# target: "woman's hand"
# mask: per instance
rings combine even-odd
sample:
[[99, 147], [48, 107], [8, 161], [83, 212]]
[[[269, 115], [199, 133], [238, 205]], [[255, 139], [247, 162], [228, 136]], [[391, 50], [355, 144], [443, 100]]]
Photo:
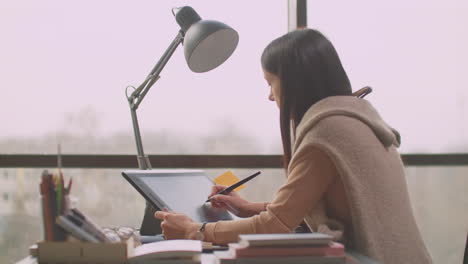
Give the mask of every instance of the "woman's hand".
[[199, 228], [200, 224], [195, 222], [187, 216], [183, 214], [167, 211], [158, 211], [154, 213], [155, 218], [162, 220], [161, 225], [162, 233], [166, 239], [194, 239], [195, 235]]
[[262, 210], [258, 211], [257, 208], [258, 206], [243, 199], [237, 192], [233, 191], [227, 194], [221, 194], [215, 195], [220, 191], [221, 191], [227, 187], [225, 186], [216, 185], [212, 187], [212, 191], [208, 198], [211, 198], [211, 205], [215, 208], [222, 208], [227, 210], [240, 217], [249, 217], [259, 213]]

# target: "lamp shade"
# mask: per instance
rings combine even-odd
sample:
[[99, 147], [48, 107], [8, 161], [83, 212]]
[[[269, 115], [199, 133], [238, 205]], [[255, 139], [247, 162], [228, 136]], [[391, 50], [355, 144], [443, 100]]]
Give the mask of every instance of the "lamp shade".
[[238, 33], [230, 27], [220, 22], [211, 20], [201, 20], [191, 25], [191, 26], [186, 33], [184, 39], [184, 52], [187, 63], [191, 70], [198, 73], [205, 72], [213, 69], [220, 65], [229, 58], [237, 46], [239, 39]]
[[203, 20], [193, 8], [189, 6], [184, 6], [177, 9], [175, 16], [177, 22], [180, 26], [184, 36], [183, 44], [185, 57], [188, 65], [191, 70], [198, 73], [205, 72], [214, 69], [228, 59], [237, 46], [239, 38], [238, 33], [230, 27], [220, 22], [211, 20]]
[[176, 19], [182, 30], [185, 34], [183, 44], [185, 57], [188, 65], [191, 70], [198, 73], [209, 71], [217, 67], [230, 57], [237, 46], [239, 38], [238, 33], [230, 27], [220, 22], [211, 20], [202, 20], [193, 8], [186, 6], [178, 9]]

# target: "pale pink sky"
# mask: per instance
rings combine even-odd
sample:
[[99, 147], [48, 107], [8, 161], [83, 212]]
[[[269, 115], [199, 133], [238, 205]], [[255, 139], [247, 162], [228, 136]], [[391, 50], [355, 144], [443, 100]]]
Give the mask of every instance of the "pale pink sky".
[[[198, 74], [191, 72], [185, 63], [182, 46], [178, 48], [138, 111], [142, 131], [181, 130], [197, 135], [214, 133], [225, 119], [234, 124], [242, 131], [257, 138], [267, 152], [271, 151], [270, 146], [279, 142], [278, 114], [275, 104], [267, 101], [268, 89], [262, 75], [259, 60], [263, 48], [273, 39], [285, 33], [287, 29], [287, 0], [225, 1], [31, 1], [1, 1], [0, 6], [0, 30], [1, 34], [0, 65], [2, 100], [0, 104], [0, 137], [42, 135], [63, 129], [64, 115], [92, 108], [99, 114], [101, 124], [96, 132], [103, 135], [120, 131], [131, 131], [131, 120], [124, 92], [126, 85], [139, 85], [178, 32], [178, 27], [171, 13], [171, 7], [190, 5], [204, 18], [219, 20], [235, 28], [240, 36], [239, 46], [230, 59], [218, 68], [208, 73]], [[368, 84], [376, 90], [368, 97], [386, 120], [403, 134], [402, 152], [419, 151], [441, 152], [460, 147], [459, 151], [468, 151], [467, 103], [468, 97], [466, 77], [468, 72], [468, 2], [460, 0], [438, 1], [393, 1], [388, 3], [366, 0], [348, 2], [308, 0], [309, 27], [321, 30], [335, 45], [355, 89]]]

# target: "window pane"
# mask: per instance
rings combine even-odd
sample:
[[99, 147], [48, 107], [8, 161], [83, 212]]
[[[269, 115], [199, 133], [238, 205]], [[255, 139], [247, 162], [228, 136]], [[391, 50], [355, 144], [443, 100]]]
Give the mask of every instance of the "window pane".
[[367, 98], [374, 104], [386, 121], [402, 133], [402, 152], [468, 152], [468, 103], [468, 93], [465, 80], [468, 73], [468, 31], [466, 26], [468, 22], [468, 2], [459, 0], [439, 1], [394, 1], [388, 2], [361, 0], [349, 2], [309, 0], [308, 5], [308, 25], [321, 31], [334, 43], [355, 90], [368, 85], [375, 89]]
[[[103, 227], [114, 227], [127, 226], [139, 228], [143, 217], [145, 202], [138, 192], [121, 176], [121, 170], [107, 169], [67, 169], [63, 171], [66, 181], [73, 177], [72, 195], [77, 207], [99, 225]], [[0, 199], [0, 263], [10, 263], [15, 262], [27, 256], [29, 246], [43, 238], [43, 230], [38, 187], [42, 170], [38, 169], [19, 169], [0, 169], [0, 173], [6, 173], [11, 176], [7, 179], [0, 177], [0, 196], [14, 194], [13, 198], [6, 201]], [[285, 179], [283, 169], [262, 169], [262, 175], [257, 177], [239, 192], [251, 201], [270, 201], [276, 190]], [[236, 169], [232, 172], [241, 179], [259, 169]], [[221, 174], [226, 170], [212, 169], [205, 172], [211, 179]]]
[[[467, 167], [409, 167], [407, 171], [407, 180], [415, 217], [426, 245], [435, 263], [461, 263], [468, 227], [468, 198], [465, 193], [468, 188]], [[0, 173], [8, 173], [8, 178], [0, 178], [0, 195], [5, 193], [13, 197], [7, 201], [0, 200], [0, 263], [9, 263], [20, 259], [26, 256], [28, 247], [43, 237], [38, 188], [39, 181], [42, 170], [38, 169], [1, 169]], [[73, 186], [72, 193], [77, 199], [77, 207], [87, 214], [99, 225], [108, 227], [129, 226], [138, 228], [142, 220], [145, 203], [143, 198], [121, 176], [121, 170], [67, 169], [63, 171], [66, 178], [73, 177]], [[262, 174], [251, 181], [240, 193], [250, 201], [270, 201], [278, 189], [285, 181], [284, 171], [280, 169], [262, 169]], [[233, 169], [234, 174], [241, 178], [251, 174], [255, 169]], [[205, 171], [209, 177], [213, 178], [223, 173], [225, 169], [210, 169]]]
[[433, 259], [434, 263], [440, 263], [455, 264], [462, 263], [468, 228], [468, 197], [467, 193], [468, 187], [468, 167], [410, 167], [406, 169], [408, 186], [415, 216], [425, 243]]
[[[136, 153], [128, 104], [124, 92], [126, 85], [139, 86], [177, 34], [179, 28], [171, 12], [172, 8], [186, 4], [186, 1], [145, 1], [141, 2], [85, 1], [70, 3], [54, 0], [44, 1], [5, 1], [0, 4], [0, 29], [2, 36], [0, 75], [2, 79], [2, 98], [8, 98], [0, 104], [1, 115], [0, 148], [2, 153], [55, 153], [57, 140], [61, 142], [63, 153]], [[161, 78], [148, 93], [138, 111], [144, 146], [148, 154], [178, 153], [280, 153], [280, 145], [278, 112], [274, 103], [268, 101], [269, 88], [263, 78], [260, 63], [260, 56], [263, 49], [271, 40], [287, 31], [287, 3], [283, 1], [258, 0], [246, 2], [232, 1], [217, 3], [200, 1], [192, 4], [202, 18], [218, 20], [238, 30], [240, 41], [235, 53], [221, 66], [207, 73], [199, 74], [191, 72], [186, 64], [181, 45], [161, 73]]]

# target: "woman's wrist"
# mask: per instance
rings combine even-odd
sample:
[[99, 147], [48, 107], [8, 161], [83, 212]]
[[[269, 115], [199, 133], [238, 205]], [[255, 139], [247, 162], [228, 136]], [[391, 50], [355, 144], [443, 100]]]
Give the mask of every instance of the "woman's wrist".
[[262, 211], [266, 211], [266, 206], [269, 204], [265, 202], [258, 202], [256, 203], [250, 203], [250, 211], [252, 216], [261, 213]]
[[184, 236], [188, 239], [195, 239], [196, 237], [196, 235], [202, 225], [202, 223], [195, 223], [195, 222], [191, 224], [187, 227], [186, 234], [186, 236]]

